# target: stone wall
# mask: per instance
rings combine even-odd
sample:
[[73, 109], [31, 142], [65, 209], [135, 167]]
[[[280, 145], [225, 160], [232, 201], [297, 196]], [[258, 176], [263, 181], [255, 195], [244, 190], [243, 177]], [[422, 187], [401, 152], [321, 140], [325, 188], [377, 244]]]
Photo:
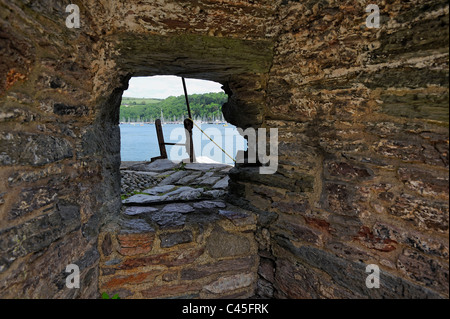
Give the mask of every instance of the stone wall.
[[[258, 225], [256, 236], [259, 246], [259, 294], [264, 297], [289, 298], [448, 297], [448, 2], [439, 0], [381, 1], [381, 29], [365, 28], [367, 1], [306, 0], [302, 1], [165, 0], [149, 2], [137, 1], [74, 1], [81, 9], [81, 29], [68, 29], [65, 25], [67, 0], [53, 1], [48, 0], [28, 1], [0, 0], [0, 252], [0, 297], [98, 298], [99, 266], [105, 234], [99, 235], [101, 227], [120, 215], [120, 135], [117, 123], [121, 95], [131, 76], [173, 74], [222, 82], [230, 98], [223, 111], [228, 120], [241, 127], [279, 127], [280, 168], [274, 176], [261, 176], [254, 167], [237, 167], [232, 173], [230, 200], [257, 213]], [[83, 289], [65, 289], [65, 267], [72, 262], [81, 266]], [[368, 290], [365, 286], [365, 265], [376, 264], [382, 268], [382, 290]], [[162, 254], [162, 248], [155, 244], [147, 257]]]
[[[277, 174], [263, 179], [254, 168], [243, 168], [232, 175], [238, 196], [247, 198], [253, 209], [262, 213], [261, 232], [268, 238], [261, 247], [260, 292], [263, 296], [281, 298], [403, 298], [448, 296], [449, 155], [448, 114], [448, 3], [444, 1], [383, 1], [380, 7], [382, 14], [381, 29], [366, 29], [365, 24], [365, 1], [296, 1], [280, 7], [279, 15], [281, 30], [275, 46], [274, 62], [269, 74], [264, 126], [280, 129], [280, 166]], [[367, 289], [365, 284], [367, 264], [377, 264], [381, 269], [381, 289]]]
[[124, 216], [117, 222], [107, 225], [100, 236], [99, 249], [101, 253], [100, 270], [100, 291], [113, 296], [117, 294], [122, 298], [138, 299], [143, 298], [210, 298], [247, 298], [255, 296], [258, 264], [257, 244], [254, 237], [256, 226], [256, 217], [249, 213], [239, 212], [239, 210], [205, 211], [197, 210], [188, 214], [186, 218], [175, 218], [173, 213], [165, 213], [163, 207], [160, 213], [128, 216], [125, 209]]

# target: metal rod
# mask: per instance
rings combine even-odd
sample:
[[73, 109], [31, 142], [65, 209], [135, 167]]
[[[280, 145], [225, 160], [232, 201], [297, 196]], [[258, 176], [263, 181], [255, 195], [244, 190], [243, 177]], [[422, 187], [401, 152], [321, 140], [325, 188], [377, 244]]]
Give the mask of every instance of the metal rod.
[[186, 102], [188, 113], [189, 118], [192, 118], [190, 106], [188, 96], [186, 85], [185, 79], [183, 76], [182, 79], [183, 86]]

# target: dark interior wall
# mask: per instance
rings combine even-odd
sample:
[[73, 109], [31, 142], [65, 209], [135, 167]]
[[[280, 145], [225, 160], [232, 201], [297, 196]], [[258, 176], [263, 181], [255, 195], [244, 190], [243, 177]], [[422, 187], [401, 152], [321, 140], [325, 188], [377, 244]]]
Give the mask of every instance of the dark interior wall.
[[[280, 166], [277, 175], [261, 176], [253, 168], [242, 167], [233, 171], [231, 189], [234, 201], [259, 213], [257, 239], [260, 244], [260, 296], [283, 298], [427, 297], [448, 296], [448, 6], [444, 0], [388, 1], [382, 7], [382, 29], [365, 29], [365, 4], [358, 1], [197, 1], [170, 0], [154, 3], [103, 1], [77, 1], [81, 10], [81, 29], [67, 29], [65, 8], [69, 1], [0, 1], [0, 31], [0, 124], [0, 297], [76, 297], [89, 298], [97, 296], [98, 260], [97, 239], [100, 227], [120, 210], [118, 110], [122, 93], [132, 75], [176, 74], [217, 81], [226, 85], [232, 98], [223, 110], [227, 119], [241, 127], [279, 127]], [[383, 271], [384, 289], [368, 291], [365, 286], [366, 264], [378, 264]], [[80, 264], [83, 289], [65, 289], [65, 266], [71, 263]]]

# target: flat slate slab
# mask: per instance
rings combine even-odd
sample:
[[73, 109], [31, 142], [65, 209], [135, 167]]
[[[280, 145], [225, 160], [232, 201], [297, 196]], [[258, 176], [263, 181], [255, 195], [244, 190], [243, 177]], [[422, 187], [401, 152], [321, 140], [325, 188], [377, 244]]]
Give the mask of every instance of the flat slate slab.
[[130, 234], [147, 233], [156, 231], [145, 221], [140, 219], [132, 219], [130, 220], [122, 220], [120, 223], [121, 229], [120, 233], [123, 234]]
[[189, 172], [185, 171], [177, 171], [164, 179], [161, 183], [158, 184], [161, 186], [170, 185], [174, 184], [181, 179], [189, 175]]
[[225, 217], [230, 220], [237, 226], [243, 226], [256, 224], [256, 220], [255, 216], [244, 212], [238, 211], [223, 210], [219, 210], [220, 215]]
[[180, 228], [184, 226], [185, 224], [186, 216], [180, 213], [174, 212], [161, 212], [161, 211], [151, 215], [152, 220], [158, 224], [162, 229], [173, 228]]
[[201, 188], [195, 188], [184, 186], [172, 192], [163, 195], [167, 197], [167, 201], [189, 201], [199, 199], [202, 195], [205, 189]]
[[152, 213], [158, 211], [158, 209], [153, 207], [127, 207], [124, 212], [125, 215], [132, 216], [148, 213]]
[[122, 200], [122, 203], [126, 205], [134, 205], [132, 204], [138, 205], [142, 205], [158, 203], [163, 202], [167, 200], [167, 196], [155, 196], [151, 195], [137, 194], [139, 195], [134, 195], [124, 200]]
[[207, 185], [211, 186], [216, 184], [219, 181], [220, 177], [214, 176], [212, 177], [210, 177], [203, 180], [198, 184], [203, 185]]
[[230, 180], [229, 176], [227, 176], [225, 177], [216, 183], [213, 187], [213, 189], [226, 189], [228, 187], [229, 181]]
[[185, 169], [189, 170], [206, 172], [212, 170], [221, 170], [225, 169], [229, 167], [229, 165], [223, 164], [214, 164], [194, 163], [188, 163], [190, 164], [186, 164]]
[[191, 205], [185, 204], [167, 204], [161, 211], [162, 213], [166, 212], [171, 213], [179, 213], [183, 214], [190, 213], [195, 211], [193, 207]]
[[156, 186], [152, 188], [145, 190], [142, 192], [151, 195], [160, 195], [164, 193], [166, 193], [170, 191], [176, 187], [175, 185], [165, 185], [161, 186]]
[[127, 167], [130, 170], [145, 171], [156, 172], [160, 172], [165, 171], [172, 170], [180, 166], [181, 162], [179, 161], [173, 161], [165, 159], [161, 159], [155, 161], [151, 163], [139, 164]]
[[193, 207], [197, 209], [206, 209], [221, 208], [225, 208], [226, 206], [225, 202], [221, 201], [200, 201], [202, 202], [197, 202], [193, 204]]
[[134, 166], [140, 164], [145, 164], [145, 162], [141, 161], [122, 161], [121, 164], [120, 168], [121, 170], [126, 169], [129, 167]]
[[205, 191], [203, 194], [204, 197], [208, 198], [212, 198], [216, 199], [221, 197], [225, 195], [226, 193], [226, 191], [224, 190], [208, 190], [210, 191]]
[[148, 171], [143, 171], [125, 170], [121, 170], [121, 173], [124, 174], [133, 174], [143, 176], [156, 177], [160, 174], [159, 173]]
[[194, 172], [182, 178], [178, 181], [175, 183], [178, 185], [184, 185], [195, 184], [195, 182], [202, 174], [202, 172]]

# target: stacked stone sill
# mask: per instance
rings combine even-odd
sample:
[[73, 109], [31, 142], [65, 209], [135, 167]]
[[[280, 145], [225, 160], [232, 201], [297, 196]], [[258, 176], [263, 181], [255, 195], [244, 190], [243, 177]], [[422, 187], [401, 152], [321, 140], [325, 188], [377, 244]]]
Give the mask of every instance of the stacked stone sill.
[[124, 205], [119, 218], [108, 224], [102, 231], [99, 238], [100, 266], [99, 290], [110, 295], [118, 294], [122, 298], [144, 299], [165, 298], [246, 298], [254, 296], [256, 290], [258, 262], [257, 245], [254, 234], [256, 227], [256, 217], [250, 212], [229, 204], [223, 200], [227, 187], [227, 172], [231, 167], [223, 165], [205, 164], [183, 164], [160, 160], [152, 164], [146, 163], [135, 164], [131, 167], [124, 167], [125, 172], [144, 173], [153, 173], [159, 184], [123, 200]]

